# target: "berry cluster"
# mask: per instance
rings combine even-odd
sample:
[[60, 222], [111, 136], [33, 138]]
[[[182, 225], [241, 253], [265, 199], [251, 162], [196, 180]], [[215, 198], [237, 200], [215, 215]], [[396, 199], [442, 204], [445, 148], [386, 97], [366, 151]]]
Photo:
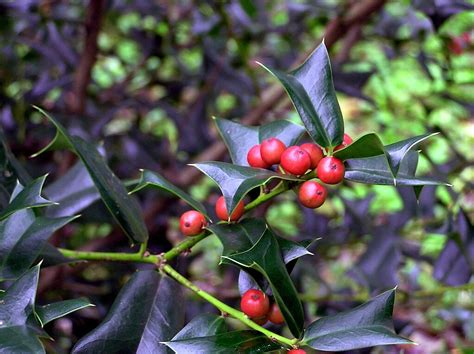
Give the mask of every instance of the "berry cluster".
[[[264, 325], [268, 321], [279, 325], [284, 323], [284, 319], [278, 306], [275, 302], [271, 303], [269, 298], [263, 291], [256, 289], [248, 289], [243, 295], [241, 299], [241, 309], [251, 320], [260, 325]], [[287, 352], [293, 354], [302, 354], [307, 353], [301, 349], [292, 349]]]
[[[186, 236], [195, 236], [200, 234], [207, 225], [207, 220], [203, 214], [195, 210], [191, 210], [186, 212], [181, 215], [180, 220], [180, 231]], [[220, 220], [227, 221], [238, 221], [243, 215], [245, 210], [245, 206], [243, 201], [239, 202], [233, 212], [229, 217], [226, 206], [224, 197], [222, 195], [217, 201], [215, 207], [215, 211], [217, 216]]]
[[[304, 175], [309, 171], [315, 169], [319, 180], [326, 184], [338, 184], [343, 180], [345, 169], [342, 161], [332, 156], [325, 156], [322, 148], [314, 143], [306, 143], [299, 146], [292, 146], [288, 147], [279, 139], [272, 137], [253, 147], [248, 151], [247, 160], [250, 166], [258, 168], [270, 168], [271, 166], [279, 164], [286, 173], [298, 176]], [[309, 208], [318, 208], [323, 204], [326, 198], [327, 194], [325, 187], [316, 181], [306, 181], [301, 186], [298, 194], [300, 202], [305, 206]], [[353, 139], [348, 135], [344, 133], [343, 143], [334, 148], [334, 152], [351, 144]]]
[[284, 321], [284, 319], [279, 308], [277, 304], [275, 303], [270, 304], [269, 297], [265, 293], [260, 290], [256, 289], [248, 289], [243, 295], [241, 301], [241, 308], [244, 313], [257, 324], [263, 325], [269, 321], [275, 324], [282, 324]]

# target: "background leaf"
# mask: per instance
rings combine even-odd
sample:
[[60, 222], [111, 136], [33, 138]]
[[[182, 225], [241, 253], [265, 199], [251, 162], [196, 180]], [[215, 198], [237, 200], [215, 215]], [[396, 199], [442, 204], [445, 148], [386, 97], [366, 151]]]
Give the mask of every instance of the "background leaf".
[[233, 163], [242, 166], [249, 166], [247, 159], [247, 153], [253, 146], [259, 144], [264, 140], [273, 137], [280, 139], [288, 147], [296, 144], [305, 132], [304, 127], [285, 120], [278, 120], [259, 126], [246, 126], [230, 120], [214, 118], [215, 123], [219, 132], [227, 147]]
[[167, 353], [167, 348], [159, 342], [165, 341], [171, 338], [182, 324], [184, 319], [184, 310], [183, 301], [178, 284], [169, 278], [163, 278], [155, 271], [142, 271], [135, 273], [119, 293], [104, 321], [96, 328], [80, 340], [73, 349], [73, 353], [105, 352], [110, 353], [134, 352], [139, 353]]
[[188, 194], [181, 189], [174, 185], [162, 176], [155, 172], [150, 171], [146, 170], [142, 170], [142, 173], [140, 181], [138, 184], [130, 193], [134, 193], [148, 186], [167, 191], [172, 194], [184, 201], [194, 209], [201, 212], [201, 213], [209, 218], [206, 210], [203, 204], [196, 200]]
[[317, 320], [308, 326], [303, 339], [304, 343], [317, 350], [332, 351], [354, 350], [360, 348], [382, 345], [397, 344], [411, 344], [412, 342], [395, 334], [394, 332], [391, 318], [392, 314], [395, 294], [395, 290], [390, 290], [353, 309], [331, 316], [324, 317]]
[[217, 183], [225, 199], [228, 212], [230, 216], [240, 200], [242, 200], [249, 191], [264, 184], [273, 179], [277, 179], [291, 181], [299, 181], [299, 179], [293, 176], [280, 174], [267, 170], [235, 165], [223, 162], [212, 161], [192, 164]]
[[36, 156], [47, 150], [66, 147], [78, 155], [87, 169], [99, 192], [104, 203], [112, 215], [132, 242], [144, 242], [148, 237], [148, 232], [141, 213], [140, 207], [136, 199], [129, 196], [126, 189], [123, 184], [110, 169], [95, 148], [80, 138], [75, 136], [70, 136], [61, 124], [41, 109], [37, 107], [36, 108], [54, 124], [57, 130], [56, 135], [52, 142], [33, 156]]

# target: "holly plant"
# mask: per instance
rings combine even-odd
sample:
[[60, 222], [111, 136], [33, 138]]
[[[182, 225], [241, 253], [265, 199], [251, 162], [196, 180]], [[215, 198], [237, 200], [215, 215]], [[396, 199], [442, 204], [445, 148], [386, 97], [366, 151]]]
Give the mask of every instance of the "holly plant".
[[[277, 351], [302, 354], [308, 350], [339, 351], [375, 346], [413, 344], [410, 340], [395, 334], [392, 323], [395, 289], [390, 289], [355, 308], [310, 322], [307, 318], [291, 273], [300, 258], [313, 256], [309, 250], [316, 238], [299, 243], [279, 236], [264, 219], [251, 216], [254, 209], [280, 194], [294, 192], [302, 205], [308, 208], [319, 208], [343, 181], [369, 184], [407, 186], [418, 196], [425, 185], [446, 184], [436, 179], [416, 176], [419, 144], [435, 134], [426, 134], [385, 145], [374, 132], [353, 139], [344, 132], [344, 122], [333, 84], [330, 63], [326, 48], [323, 42], [299, 68], [287, 73], [262, 66], [282, 84], [300, 117], [303, 125], [281, 119], [259, 126], [246, 126], [231, 120], [212, 118], [226, 145], [232, 162], [204, 161], [192, 165], [215, 182], [222, 194], [212, 211], [156, 172], [142, 169], [139, 181], [121, 181], [110, 169], [94, 145], [67, 132], [59, 121], [37, 107], [57, 129], [54, 139], [35, 156], [48, 150], [67, 149], [79, 157], [74, 173], [87, 182], [80, 195], [72, 192], [54, 201], [56, 185], [74, 185], [72, 174], [42, 190], [46, 175], [33, 180], [21, 173], [17, 162], [4, 145], [3, 159], [18, 180], [7, 207], [0, 212], [0, 278], [5, 288], [0, 294], [0, 351], [12, 353], [44, 353], [43, 345], [49, 338], [43, 327], [46, 323], [92, 304], [87, 299], [73, 299], [41, 306], [34, 302], [41, 267], [87, 261], [127, 262], [142, 264], [120, 291], [102, 323], [75, 344], [72, 353], [161, 353], [173, 351], [177, 353], [257, 353]], [[53, 247], [47, 240], [55, 231], [79, 217], [75, 214], [100, 198], [132, 245], [140, 245], [138, 252], [92, 252]], [[241, 271], [237, 286], [241, 294], [240, 308], [234, 308], [194, 284], [174, 268], [174, 260], [192, 252], [193, 247], [207, 237], [217, 237], [223, 245], [220, 265], [237, 267]], [[184, 239], [165, 253], [153, 254], [148, 250], [148, 232], [135, 194], [150, 189], [163, 190], [182, 200], [189, 208], [180, 218], [179, 227]], [[221, 316], [203, 312], [184, 325], [184, 308], [181, 287], [185, 287], [218, 309]], [[228, 317], [241, 322], [237, 329], [233, 329]]]

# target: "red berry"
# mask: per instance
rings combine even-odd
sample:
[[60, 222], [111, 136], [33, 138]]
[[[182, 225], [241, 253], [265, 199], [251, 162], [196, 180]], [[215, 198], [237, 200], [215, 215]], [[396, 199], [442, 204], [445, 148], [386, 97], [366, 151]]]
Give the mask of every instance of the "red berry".
[[311, 159], [309, 154], [304, 150], [297, 146], [291, 146], [284, 151], [281, 157], [281, 165], [285, 171], [291, 174], [296, 175], [302, 175], [310, 168], [311, 164]]
[[261, 143], [260, 147], [260, 151], [261, 157], [266, 164], [271, 165], [280, 163], [281, 156], [286, 149], [286, 145], [280, 140], [276, 138], [272, 138], [265, 140]]
[[262, 326], [267, 323], [268, 319], [267, 316], [263, 316], [263, 317], [256, 318], [252, 318], [252, 321], [261, 326]]
[[[215, 211], [219, 219], [224, 221], [228, 221], [229, 218], [226, 205], [225, 200], [223, 196], [221, 196], [217, 201], [215, 207]], [[235, 221], [239, 220], [244, 213], [244, 208], [245, 206], [243, 201], [241, 200], [237, 205], [232, 214], [230, 217], [230, 221]]]
[[317, 145], [313, 143], [305, 143], [300, 146], [300, 148], [306, 151], [309, 155], [311, 160], [311, 164], [310, 168], [314, 170], [317, 166], [319, 162], [323, 157], [324, 155], [322, 149]]
[[342, 144], [339, 145], [334, 148], [334, 151], [336, 151], [346, 147], [352, 143], [353, 141], [353, 140], [348, 134], [344, 134], [343, 140]]
[[291, 349], [293, 350], [289, 350], [288, 353], [289, 354], [307, 354], [305, 353], [307, 352], [302, 349]]
[[305, 181], [301, 186], [298, 194], [299, 200], [305, 207], [312, 208], [317, 208], [321, 206], [325, 201], [327, 194], [325, 187], [315, 181]]
[[454, 54], [457, 55], [459, 55], [463, 53], [463, 39], [459, 37], [456, 37], [452, 38], [448, 45], [449, 50]]
[[247, 161], [250, 166], [258, 168], [268, 168], [270, 165], [265, 162], [262, 158], [260, 151], [260, 145], [254, 145], [248, 152], [247, 157]]
[[268, 319], [271, 320], [269, 321], [275, 324], [282, 324], [284, 321], [284, 319], [280, 310], [277, 304], [275, 303], [274, 302], [271, 306], [270, 311], [268, 315]]
[[343, 162], [335, 157], [330, 156], [328, 157], [324, 157], [320, 162], [317, 167], [317, 175], [319, 179], [323, 182], [327, 184], [336, 184], [342, 181], [344, 177], [345, 168]]
[[241, 301], [241, 308], [244, 313], [251, 318], [257, 318], [264, 317], [268, 314], [270, 307], [269, 297], [260, 290], [256, 289], [249, 289], [243, 294]]
[[181, 215], [180, 220], [180, 229], [182, 233], [186, 236], [194, 236], [200, 234], [202, 230], [207, 224], [206, 219], [203, 214], [195, 210], [191, 210], [186, 212]]

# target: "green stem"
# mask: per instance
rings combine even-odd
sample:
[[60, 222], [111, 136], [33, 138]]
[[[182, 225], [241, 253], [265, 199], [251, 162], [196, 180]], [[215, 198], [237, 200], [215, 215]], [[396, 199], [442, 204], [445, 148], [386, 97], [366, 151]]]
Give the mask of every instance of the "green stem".
[[131, 262], [143, 263], [158, 264], [160, 260], [160, 256], [153, 255], [145, 256], [139, 253], [127, 253], [105, 252], [100, 252], [80, 251], [58, 248], [58, 249], [65, 257], [80, 260], [87, 260], [108, 261]]
[[243, 313], [229, 306], [198, 287], [183, 276], [168, 264], [167, 264], [162, 267], [162, 270], [178, 282], [189, 289], [196, 293], [196, 294], [212, 304], [221, 311], [237, 319], [251, 328], [262, 333], [271, 339], [279, 342], [291, 347], [296, 344], [297, 340], [284, 337], [264, 328], [254, 322]]
[[145, 253], [147, 249], [148, 244], [148, 240], [144, 240], [146, 241], [141, 244], [140, 243], [140, 247], [138, 253], [142, 258]]

